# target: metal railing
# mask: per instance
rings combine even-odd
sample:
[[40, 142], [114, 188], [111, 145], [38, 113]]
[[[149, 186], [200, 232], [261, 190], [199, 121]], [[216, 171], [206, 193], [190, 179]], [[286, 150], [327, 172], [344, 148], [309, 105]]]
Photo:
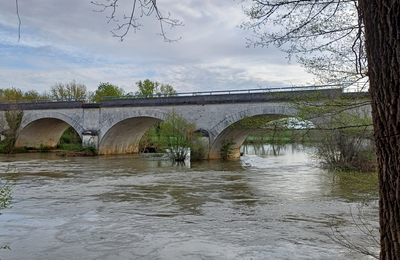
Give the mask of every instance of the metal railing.
[[52, 99], [37, 99], [19, 100], [8, 100], [0, 101], [0, 104], [5, 104], [22, 103], [37, 103], [56, 102], [63, 102], [80, 101], [84, 101], [87, 99], [84, 97], [80, 98], [70, 98]]
[[[345, 87], [341, 85], [321, 85], [317, 86], [313, 85], [311, 86], [286, 87], [268, 88], [245, 89], [237, 90], [228, 90], [206, 91], [187, 92], [173, 93], [163, 93], [143, 95], [133, 95], [111, 96], [105, 96], [101, 98], [101, 100], [124, 99], [147, 98], [177, 97], [192, 96], [219, 95], [228, 94], [239, 94], [262, 93], [282, 92], [295, 91], [320, 90], [327, 89], [345, 89]], [[87, 97], [82, 97], [80, 98], [44, 99], [22, 100], [10, 100], [0, 101], [0, 104], [25, 103], [34, 103], [55, 102], [59, 102], [78, 101], [91, 103]]]
[[214, 91], [192, 92], [168, 93], [149, 94], [145, 95], [142, 94], [138, 95], [133, 95], [111, 96], [106, 96], [102, 97], [102, 100], [119, 99], [149, 98], [175, 97], [194, 96], [215, 95], [228, 94], [238, 94], [261, 93], [281, 92], [292, 91], [303, 91], [310, 90], [333, 89], [342, 89], [343, 87], [335, 85], [322, 85], [320, 86], [313, 86], [291, 87], [267, 88], [248, 89], [238, 90], [222, 90]]

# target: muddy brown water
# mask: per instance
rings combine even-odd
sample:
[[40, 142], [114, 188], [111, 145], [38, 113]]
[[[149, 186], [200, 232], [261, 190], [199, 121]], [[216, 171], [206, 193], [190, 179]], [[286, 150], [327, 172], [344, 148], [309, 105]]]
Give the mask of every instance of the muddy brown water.
[[19, 171], [19, 180], [13, 191], [13, 208], [4, 210], [0, 218], [0, 245], [8, 244], [12, 250], [0, 250], [1, 260], [42, 259], [172, 259], [177, 260], [218, 259], [325, 259], [370, 259], [362, 255], [350, 251], [328, 238], [336, 228], [356, 242], [363, 237], [352, 219], [362, 204], [366, 221], [377, 224], [377, 198], [353, 200], [346, 198], [334, 184], [331, 175], [310, 163], [308, 148], [289, 146], [283, 147], [275, 157], [270, 146], [265, 146], [260, 156], [253, 147], [247, 147], [240, 161], [215, 161], [193, 162], [189, 165], [173, 165], [168, 161], [137, 155], [102, 156], [96, 157], [59, 157], [54, 154], [32, 154], [0, 155], [0, 169], [2, 173], [9, 165]]

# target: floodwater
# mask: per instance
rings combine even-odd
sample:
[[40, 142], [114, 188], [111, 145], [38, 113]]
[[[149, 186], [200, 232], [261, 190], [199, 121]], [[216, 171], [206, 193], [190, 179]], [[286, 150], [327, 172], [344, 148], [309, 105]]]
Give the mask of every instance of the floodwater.
[[353, 219], [362, 203], [365, 221], [377, 224], [377, 198], [357, 200], [346, 198], [335, 185], [330, 174], [310, 164], [307, 148], [288, 146], [280, 150], [278, 156], [271, 155], [271, 147], [265, 145], [263, 155], [256, 155], [256, 151], [250, 147], [240, 161], [219, 161], [193, 162], [189, 165], [174, 165], [170, 162], [134, 155], [87, 157], [59, 157], [54, 154], [35, 153], [31, 154], [0, 155], [0, 173], [10, 166], [19, 170], [19, 180], [13, 191], [13, 208], [4, 210], [0, 220], [0, 245], [8, 244], [12, 250], [0, 249], [0, 259], [5, 260], [38, 259], [42, 260], [67, 259], [123, 259], [180, 260], [215, 259], [219, 260], [238, 259], [325, 259], [370, 259], [353, 252], [333, 241], [330, 237], [334, 230], [339, 230], [350, 239], [358, 241], [366, 236], [359, 231]]

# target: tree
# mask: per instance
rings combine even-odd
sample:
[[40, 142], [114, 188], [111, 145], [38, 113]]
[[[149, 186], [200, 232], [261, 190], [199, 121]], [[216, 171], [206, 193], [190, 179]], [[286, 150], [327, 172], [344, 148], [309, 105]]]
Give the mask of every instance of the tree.
[[102, 97], [109, 96], [120, 96], [124, 95], [125, 91], [123, 89], [108, 82], [106, 83], [100, 83], [91, 100], [98, 103], [101, 102]]
[[319, 84], [340, 84], [347, 85], [364, 79], [366, 75], [366, 61], [363, 24], [359, 20], [357, 0], [338, 1], [326, 0], [319, 1], [315, 0], [299, 1], [276, 0], [264, 1], [248, 0], [252, 5], [243, 7], [245, 13], [251, 20], [242, 24], [241, 28], [252, 30], [255, 35], [248, 40], [248, 46], [257, 46], [266, 47], [272, 45], [289, 54], [289, 58], [296, 57], [298, 62], [309, 72], [316, 75]]
[[13, 104], [14, 105], [10, 105], [10, 109], [4, 112], [4, 118], [0, 118], [0, 129], [6, 129], [3, 131], [5, 138], [6, 139], [1, 141], [3, 148], [2, 146], [2, 151], [6, 153], [14, 153], [13, 149], [19, 133], [19, 129], [21, 124], [24, 113], [21, 109], [20, 111], [17, 106]]
[[[262, 46], [273, 44], [292, 55], [302, 55], [299, 60], [304, 65], [321, 72], [327, 71], [329, 77], [334, 82], [345, 83], [347, 76], [339, 76], [349, 72], [355, 75], [349, 78], [354, 82], [368, 75], [370, 92], [380, 187], [379, 192], [379, 214], [381, 251], [379, 259], [400, 259], [400, 152], [398, 148], [400, 143], [400, 98], [400, 4], [399, 0], [350, 0], [346, 1], [318, 0], [301, 1], [274, 0], [266, 1], [254, 0], [250, 6], [245, 8], [245, 12], [253, 21], [243, 25], [244, 28], [253, 29], [255, 33], [255, 40], [249, 42]], [[340, 63], [328, 63], [328, 67], [321, 62], [330, 58], [345, 61], [344, 70]], [[278, 25], [268, 32], [263, 31], [271, 25]], [[305, 55], [314, 55], [319, 51], [323, 56], [313, 56], [309, 58]], [[322, 65], [320, 70], [318, 64]]]
[[399, 108], [400, 102], [400, 2], [396, 0], [359, 0], [359, 14], [365, 26], [366, 34], [365, 38], [368, 61], [368, 75], [370, 83], [370, 90], [373, 122], [378, 161], [380, 190], [379, 206], [381, 246], [380, 259], [400, 259], [400, 153], [399, 149], [400, 139], [400, 112]]
[[161, 141], [163, 146], [166, 150], [168, 154], [173, 161], [184, 161], [190, 153], [190, 148], [195, 144], [196, 136], [197, 136], [195, 132], [196, 128], [196, 124], [188, 121], [174, 111], [168, 114], [167, 115], [161, 128]]
[[83, 98], [85, 97], [87, 93], [87, 89], [85, 85], [81, 83], [76, 83], [75, 80], [70, 81], [72, 82], [66, 83], [57, 83], [51, 87], [50, 91], [52, 98], [64, 100], [68, 100], [72, 99]]
[[[135, 92], [135, 95], [142, 95], [145, 97], [151, 97], [158, 96], [156, 97], [165, 96], [172, 96], [176, 94], [176, 92], [172, 86], [168, 84], [160, 84], [159, 82], [153, 81], [146, 79], [147, 80], [135, 82], [139, 90]], [[161, 129], [164, 123], [165, 122], [159, 122], [152, 127], [148, 129], [142, 138], [142, 150], [145, 151], [149, 146], [154, 145], [154, 140], [152, 143], [151, 139], [152, 133], [155, 132], [157, 137], [158, 142], [160, 139]]]
[[26, 100], [37, 100], [46, 98], [46, 95], [44, 94], [40, 94], [35, 90], [30, 90], [26, 92], [25, 92], [23, 96], [23, 99]]
[[135, 82], [139, 90], [135, 92], [135, 95], [144, 95], [145, 97], [162, 96], [172, 96], [177, 93], [176, 92], [173, 87], [168, 84], [160, 84], [160, 83], [156, 81], [152, 81], [148, 79], [145, 79], [147, 80]]
[[12, 87], [13, 88], [1, 89], [0, 90], [0, 100], [9, 101], [16, 100], [20, 100], [24, 99], [24, 94], [22, 90]]
[[[358, 98], [353, 98], [355, 95], [342, 95], [338, 97], [330, 99], [322, 99], [318, 93], [314, 97], [302, 100], [293, 100], [293, 105], [298, 112], [298, 118], [305, 119], [313, 122], [313, 127], [307, 133], [308, 135], [317, 136], [316, 140], [319, 140], [316, 146], [315, 156], [320, 162], [323, 167], [333, 170], [352, 172], [356, 171], [363, 172], [374, 172], [376, 167], [376, 157], [374, 156], [375, 150], [372, 141], [373, 137], [372, 122], [370, 111], [367, 106], [369, 101], [364, 95], [358, 95]], [[350, 107], [354, 109], [347, 109]]]
[[48, 95], [44, 94], [40, 94], [35, 90], [30, 90], [26, 92], [23, 92], [22, 90], [15, 88], [9, 88], [5, 89], [0, 89], [0, 101], [7, 101], [26, 100], [31, 100], [46, 99]]

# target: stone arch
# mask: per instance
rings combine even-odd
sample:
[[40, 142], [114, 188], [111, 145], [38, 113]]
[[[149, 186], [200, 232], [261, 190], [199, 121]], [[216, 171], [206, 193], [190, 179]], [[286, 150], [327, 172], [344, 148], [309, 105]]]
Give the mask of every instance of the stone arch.
[[20, 129], [15, 145], [17, 147], [22, 147], [24, 146], [32, 148], [37, 148], [41, 145], [52, 147], [56, 147], [63, 132], [70, 126], [72, 126], [78, 134], [82, 137], [83, 128], [77, 121], [70, 117], [58, 112], [54, 111], [44, 111], [40, 113], [30, 113], [26, 110], [21, 124]]
[[228, 142], [232, 141], [232, 146], [231, 146], [233, 158], [240, 158], [240, 148], [247, 136], [251, 131], [251, 130], [245, 128], [237, 127], [229, 127], [239, 121], [247, 117], [256, 116], [265, 116], [278, 117], [283, 115], [286, 116], [292, 116], [296, 115], [296, 110], [283, 105], [271, 105], [269, 106], [263, 106], [251, 108], [231, 115], [230, 117], [227, 117], [216, 125], [210, 130], [210, 140], [209, 159], [220, 159], [220, 151], [222, 146], [224, 142]]
[[131, 110], [119, 111], [118, 115], [113, 116], [106, 124], [101, 127], [99, 134], [99, 154], [118, 154], [139, 153], [139, 142], [143, 135], [150, 127], [159, 122], [164, 120], [166, 114], [155, 110]]

